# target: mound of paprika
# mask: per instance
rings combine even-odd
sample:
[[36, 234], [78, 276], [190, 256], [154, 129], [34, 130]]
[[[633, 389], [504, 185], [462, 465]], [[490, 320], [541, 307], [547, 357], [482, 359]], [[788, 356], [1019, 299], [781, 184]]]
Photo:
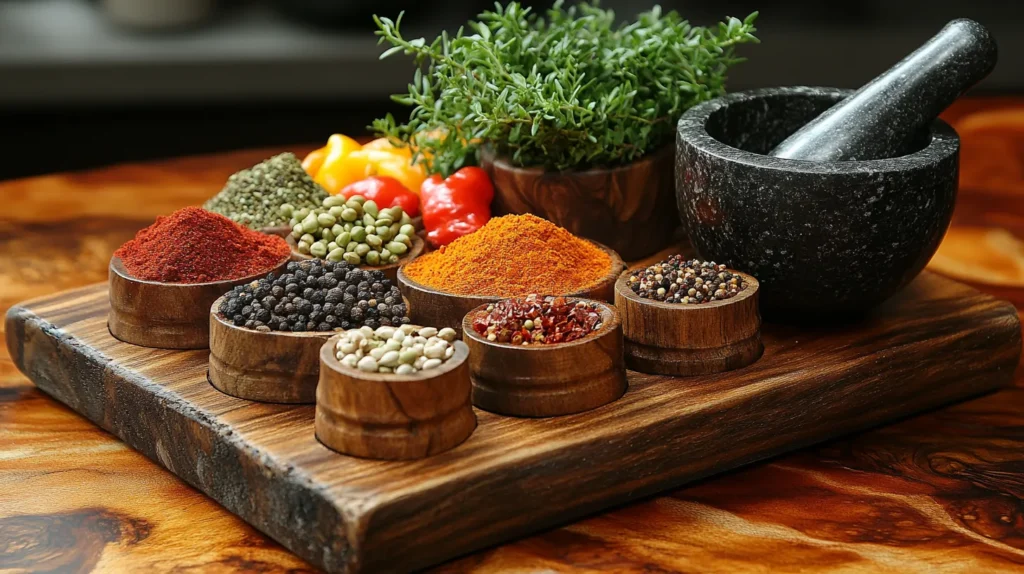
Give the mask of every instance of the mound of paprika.
[[494, 190], [491, 180], [485, 171], [478, 167], [463, 167], [444, 180], [436, 174], [426, 179], [420, 189], [421, 210], [428, 241], [436, 247], [446, 245], [458, 238], [473, 232], [487, 223], [491, 216], [490, 204], [494, 196]]

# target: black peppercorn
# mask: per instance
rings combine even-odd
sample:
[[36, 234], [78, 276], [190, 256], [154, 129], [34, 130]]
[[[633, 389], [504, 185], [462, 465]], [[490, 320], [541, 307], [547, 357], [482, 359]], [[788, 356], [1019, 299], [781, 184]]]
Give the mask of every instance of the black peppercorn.
[[364, 325], [374, 328], [382, 325], [395, 326], [409, 323], [400, 293], [379, 271], [365, 272], [346, 263], [312, 261], [290, 262], [287, 267], [288, 272], [279, 277], [271, 276], [234, 288], [228, 292], [218, 311], [238, 326], [265, 331], [327, 331], [356, 328]]

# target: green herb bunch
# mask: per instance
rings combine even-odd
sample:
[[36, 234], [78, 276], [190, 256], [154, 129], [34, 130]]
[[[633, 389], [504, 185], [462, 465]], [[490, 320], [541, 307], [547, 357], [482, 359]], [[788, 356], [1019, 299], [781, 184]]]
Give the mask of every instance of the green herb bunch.
[[613, 12], [586, 2], [565, 8], [559, 0], [544, 18], [514, 2], [481, 14], [452, 37], [445, 32], [429, 44], [423, 38], [408, 40], [400, 32], [401, 14], [396, 21], [375, 16], [380, 42], [393, 45], [380, 58], [399, 53], [413, 55], [419, 65], [407, 94], [392, 97], [395, 101], [413, 107], [408, 121], [399, 125], [391, 115], [375, 121], [372, 128], [398, 145], [417, 144], [417, 158], [429, 171], [445, 175], [477, 161], [479, 145], [487, 144], [517, 165], [562, 170], [629, 163], [672, 141], [675, 124], [682, 112], [696, 104], [723, 94], [727, 69], [743, 59], [734, 56], [734, 46], [754, 41], [756, 11], [743, 21], [732, 17], [712, 28], [693, 26], [674, 11], [663, 13], [659, 7], [639, 15], [636, 21], [617, 26]]

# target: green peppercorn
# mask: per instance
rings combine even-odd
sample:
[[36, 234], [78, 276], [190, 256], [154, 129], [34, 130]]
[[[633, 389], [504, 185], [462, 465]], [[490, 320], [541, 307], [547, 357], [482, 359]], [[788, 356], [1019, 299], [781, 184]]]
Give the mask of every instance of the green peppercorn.
[[312, 213], [302, 221], [302, 228], [304, 232], [310, 233], [314, 232], [318, 227], [318, 223], [316, 218]]
[[321, 230], [321, 237], [324, 241], [328, 242], [332, 242], [335, 238], [335, 237], [330, 228], [325, 228]]
[[311, 233], [307, 233], [300, 236], [299, 241], [302, 242], [306, 242], [307, 244], [311, 244], [316, 241], [316, 239]]
[[324, 199], [322, 203], [324, 207], [328, 208], [345, 205], [347, 200], [342, 196], [336, 195], [332, 195]]
[[397, 241], [393, 241], [386, 244], [386, 249], [392, 253], [401, 255], [407, 252], [408, 248], [405, 244]]
[[408, 247], [412, 247], [412, 242], [409, 236], [400, 233], [393, 238], [393, 241], [404, 244]]
[[365, 238], [365, 243], [369, 245], [375, 249], [380, 248], [383, 242], [381, 238], [375, 235], [367, 235]]
[[381, 259], [386, 261], [389, 260], [392, 255], [392, 252], [388, 249], [384, 249], [380, 250], [380, 255]]
[[345, 251], [348, 252], [353, 252], [355, 249], [359, 244], [359, 243], [353, 240], [348, 243], [345, 247]]
[[321, 226], [325, 227], [329, 227], [334, 225], [337, 221], [335, 217], [329, 213], [321, 213], [316, 216], [317, 221]]
[[351, 235], [348, 231], [343, 231], [337, 234], [335, 241], [340, 245], [347, 245], [351, 240]]
[[365, 259], [367, 264], [372, 265], [380, 265], [380, 254], [378, 251], [372, 250], [366, 254]]
[[378, 206], [374, 200], [370, 200], [364, 202], [362, 206], [365, 214], [369, 214], [375, 218], [378, 216], [379, 210]]
[[326, 257], [327, 260], [334, 262], [339, 262], [343, 260], [344, 250], [339, 248], [334, 249], [329, 251], [328, 255]]
[[310, 254], [310, 243], [302, 241], [297, 243], [297, 249], [300, 253], [305, 254]]
[[361, 257], [363, 257], [371, 250], [369, 245], [363, 243], [359, 243], [354, 250], [355, 253]]
[[408, 237], [410, 237], [416, 233], [415, 227], [410, 224], [402, 224], [399, 233]]
[[315, 257], [322, 258], [327, 254], [327, 246], [325, 242], [321, 241], [317, 241], [311, 245], [309, 249], [309, 253]]
[[350, 235], [352, 241], [359, 242], [364, 242], [367, 235], [367, 231], [366, 228], [362, 227], [353, 227]]
[[351, 222], [356, 220], [359, 216], [356, 210], [351, 208], [347, 208], [343, 210], [341, 215], [341, 219], [347, 222]]
[[344, 206], [331, 206], [328, 212], [337, 219], [339, 219], [341, 215], [345, 208]]
[[349, 203], [350, 202], [354, 202], [361, 206], [362, 204], [366, 202], [366, 198], [364, 196], [358, 195], [354, 195], [348, 198]]
[[375, 217], [368, 213], [364, 213], [362, 220], [364, 226], [369, 227], [373, 227], [376, 221]]
[[355, 265], [359, 265], [361, 261], [360, 256], [353, 252], [347, 252], [343, 254], [343, 259], [350, 264]]

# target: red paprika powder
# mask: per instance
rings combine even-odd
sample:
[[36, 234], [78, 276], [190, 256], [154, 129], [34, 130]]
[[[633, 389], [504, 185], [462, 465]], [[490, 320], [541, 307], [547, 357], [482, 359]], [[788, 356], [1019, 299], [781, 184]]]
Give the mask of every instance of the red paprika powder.
[[159, 217], [153, 225], [139, 231], [135, 238], [123, 244], [114, 254], [120, 258], [129, 274], [139, 279], [171, 283], [199, 283], [240, 278], [270, 271], [290, 254], [290, 249], [283, 238], [253, 231], [222, 216], [197, 207], [186, 207], [167, 216]]

